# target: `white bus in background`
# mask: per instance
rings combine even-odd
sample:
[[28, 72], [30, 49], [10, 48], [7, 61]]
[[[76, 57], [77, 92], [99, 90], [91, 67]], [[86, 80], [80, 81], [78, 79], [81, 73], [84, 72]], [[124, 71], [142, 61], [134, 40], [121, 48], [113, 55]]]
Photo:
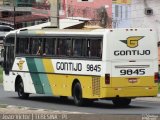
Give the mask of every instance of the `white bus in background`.
[[4, 36], [9, 32], [15, 29], [7, 25], [0, 25], [0, 40], [3, 40]]
[[54, 29], [26, 30], [15, 32], [10, 32], [6, 37], [4, 47], [5, 48], [4, 61], [3, 83], [5, 91], [13, 91], [18, 92], [18, 96], [21, 98], [28, 98], [30, 94], [44, 94], [56, 96], [60, 96], [64, 98], [69, 96], [73, 96], [76, 105], [80, 105], [100, 99], [107, 99], [112, 100], [115, 105], [125, 106], [130, 104], [131, 100], [137, 97], [150, 97], [157, 96], [158, 90], [158, 49], [157, 44], [158, 38], [155, 30], [151, 29], [135, 29], [108, 29], [86, 30], [71, 30], [63, 29], [65, 30]]
[[6, 34], [11, 31], [15, 29], [7, 25], [0, 25], [0, 64], [2, 64], [4, 60], [3, 53], [4, 49], [3, 45], [3, 41]]

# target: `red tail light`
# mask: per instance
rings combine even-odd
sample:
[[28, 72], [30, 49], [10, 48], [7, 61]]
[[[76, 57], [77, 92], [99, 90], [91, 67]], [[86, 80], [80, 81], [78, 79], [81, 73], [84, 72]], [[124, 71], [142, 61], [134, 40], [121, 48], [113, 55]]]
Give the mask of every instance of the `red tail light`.
[[110, 84], [110, 74], [105, 74], [105, 84]]
[[155, 83], [158, 83], [159, 77], [159, 73], [157, 71], [154, 76]]

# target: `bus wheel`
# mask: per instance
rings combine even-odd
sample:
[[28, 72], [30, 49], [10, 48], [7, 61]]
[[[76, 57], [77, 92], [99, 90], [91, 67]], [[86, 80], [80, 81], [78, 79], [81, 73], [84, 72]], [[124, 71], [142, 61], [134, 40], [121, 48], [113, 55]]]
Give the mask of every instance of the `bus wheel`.
[[82, 90], [81, 86], [79, 82], [78, 82], [74, 85], [73, 89], [73, 93], [74, 103], [78, 106], [82, 106], [84, 103], [84, 99], [82, 97]]
[[129, 106], [130, 102], [131, 104], [131, 99], [129, 98], [119, 98], [117, 99], [113, 99], [112, 101], [115, 106], [120, 107], [124, 107]]
[[17, 88], [18, 86], [17, 91], [19, 98], [23, 99], [27, 99], [29, 97], [29, 93], [25, 93], [24, 90], [24, 86], [22, 81], [20, 81], [17, 86]]

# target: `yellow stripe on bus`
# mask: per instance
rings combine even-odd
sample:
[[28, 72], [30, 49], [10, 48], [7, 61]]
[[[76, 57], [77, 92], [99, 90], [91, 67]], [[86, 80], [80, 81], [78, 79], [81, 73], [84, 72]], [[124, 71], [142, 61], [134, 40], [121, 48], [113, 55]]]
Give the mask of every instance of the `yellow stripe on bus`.
[[[70, 91], [66, 91], [67, 87], [66, 89], [66, 75], [51, 74], [47, 74], [48, 80], [50, 84], [52, 91], [53, 95], [69, 95], [67, 94], [71, 95], [71, 92]], [[46, 73], [54, 73], [54, 67], [52, 63], [51, 59], [43, 59], [44, 68]]]
[[[43, 61], [44, 68], [46, 73], [54, 73], [53, 65], [51, 61], [51, 59], [45, 59], [41, 60]], [[52, 90], [52, 94], [54, 94], [54, 90], [53, 89], [55, 82], [54, 81], [53, 74], [47, 74], [48, 80]]]

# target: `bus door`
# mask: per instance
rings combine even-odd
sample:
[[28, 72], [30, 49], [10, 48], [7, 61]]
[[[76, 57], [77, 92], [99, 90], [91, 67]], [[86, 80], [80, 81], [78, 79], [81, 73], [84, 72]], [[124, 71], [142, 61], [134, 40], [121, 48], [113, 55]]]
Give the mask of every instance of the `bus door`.
[[6, 44], [4, 47], [5, 51], [4, 52], [4, 70], [6, 75], [9, 75], [9, 71], [13, 68], [12, 67], [14, 60], [14, 44]]

